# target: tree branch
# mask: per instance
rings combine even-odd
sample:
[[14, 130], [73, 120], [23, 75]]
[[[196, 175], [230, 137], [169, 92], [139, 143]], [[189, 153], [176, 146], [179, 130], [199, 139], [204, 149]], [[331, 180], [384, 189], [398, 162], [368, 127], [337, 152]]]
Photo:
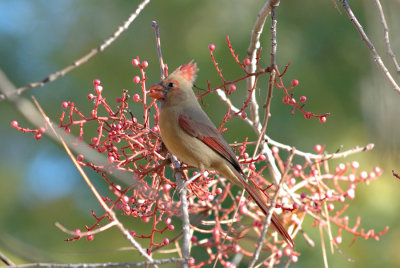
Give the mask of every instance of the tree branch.
[[28, 85], [6, 93], [0, 94], [0, 102], [6, 99], [10, 98], [11, 95], [20, 95], [24, 92], [31, 89], [44, 86], [46, 83], [51, 82], [65, 75], [76, 68], [85, 63], [94, 56], [100, 52], [104, 51], [107, 47], [113, 43], [122, 33], [128, 29], [130, 25], [137, 17], [150, 1], [151, 0], [144, 0], [122, 25], [118, 27], [116, 31], [97, 48], [93, 49], [82, 57], [75, 61], [71, 64], [63, 69], [51, 74], [42, 80], [40, 81], [31, 83]]
[[400, 88], [399, 86], [389, 72], [382, 60], [375, 48], [373, 44], [369, 39], [362, 26], [359, 22], [357, 18], [355, 16], [346, 0], [340, 0], [350, 20], [353, 24], [359, 33], [362, 39], [367, 46], [371, 53], [374, 60], [377, 64], [378, 66], [383, 72], [387, 79], [391, 84], [396, 92], [400, 94]]

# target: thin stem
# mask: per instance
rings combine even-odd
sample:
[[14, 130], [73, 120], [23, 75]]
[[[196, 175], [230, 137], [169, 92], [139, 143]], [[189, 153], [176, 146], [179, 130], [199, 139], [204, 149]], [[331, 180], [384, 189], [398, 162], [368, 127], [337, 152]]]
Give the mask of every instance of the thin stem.
[[346, 0], [340, 0], [350, 20], [353, 24], [359, 33], [362, 39], [367, 46], [371, 53], [374, 60], [377, 64], [378, 66], [383, 72], [387, 79], [391, 84], [393, 88], [396, 92], [400, 94], [400, 88], [386, 67], [374, 46], [363, 29], [362, 25], [360, 24], [358, 20], [355, 16]]
[[386, 46], [387, 54], [392, 58], [393, 64], [395, 68], [398, 75], [400, 76], [400, 67], [395, 55], [391, 47], [389, 36], [389, 28], [387, 23], [385, 17], [380, 0], [375, 0], [379, 13], [379, 14], [381, 18], [381, 22], [383, 27], [384, 35], [384, 41]]

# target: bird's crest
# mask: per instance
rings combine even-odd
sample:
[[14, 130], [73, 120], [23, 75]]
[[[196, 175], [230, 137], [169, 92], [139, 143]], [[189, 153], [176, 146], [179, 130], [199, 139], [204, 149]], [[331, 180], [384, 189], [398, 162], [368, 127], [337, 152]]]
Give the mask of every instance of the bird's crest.
[[190, 62], [177, 68], [174, 72], [175, 74], [179, 75], [185, 80], [188, 82], [193, 83], [196, 77], [196, 72], [197, 74], [198, 70], [196, 63], [192, 61], [190, 61]]

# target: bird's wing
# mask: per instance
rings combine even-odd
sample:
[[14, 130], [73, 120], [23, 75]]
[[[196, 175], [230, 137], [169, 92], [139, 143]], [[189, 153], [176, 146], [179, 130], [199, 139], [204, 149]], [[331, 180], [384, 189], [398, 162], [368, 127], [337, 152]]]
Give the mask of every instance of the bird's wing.
[[242, 170], [234, 153], [229, 145], [207, 117], [206, 123], [201, 122], [186, 114], [182, 114], [178, 116], [178, 121], [181, 128], [190, 135], [195, 137], [203, 142], [217, 153], [228, 161], [238, 171], [242, 174]]
[[[268, 213], [269, 209], [265, 202], [257, 192], [242, 178], [243, 172], [237, 160], [235, 155], [229, 145], [217, 130], [207, 116], [202, 118], [205, 123], [195, 119], [187, 113], [179, 114], [178, 121], [180, 126], [184, 131], [200, 140], [228, 161], [236, 170], [235, 175], [241, 184], [257, 204], [266, 216]], [[271, 220], [276, 229], [288, 244], [294, 248], [294, 244], [291, 238], [274, 213], [272, 216]]]
[[[184, 131], [200, 140], [228, 161], [235, 168], [237, 172], [235, 175], [241, 184], [257, 204], [266, 216], [268, 213], [269, 209], [265, 202], [257, 192], [242, 178], [243, 172], [237, 160], [235, 155], [230, 147], [208, 118], [207, 119], [203, 118], [206, 123], [200, 122], [187, 114], [181, 114], [178, 118], [179, 125]], [[294, 244], [291, 238], [274, 213], [272, 216], [271, 220], [276, 229], [288, 244], [294, 248]]]

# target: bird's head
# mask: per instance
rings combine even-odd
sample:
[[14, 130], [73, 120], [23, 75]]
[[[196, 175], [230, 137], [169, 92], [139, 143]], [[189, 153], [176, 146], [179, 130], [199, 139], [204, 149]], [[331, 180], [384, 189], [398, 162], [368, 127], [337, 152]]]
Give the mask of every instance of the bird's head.
[[155, 99], [160, 100], [170, 105], [180, 104], [191, 99], [195, 96], [192, 89], [193, 85], [198, 69], [196, 63], [192, 61], [190, 62], [177, 68], [177, 69], [166, 78], [160, 82], [150, 87], [150, 92], [149, 96]]

